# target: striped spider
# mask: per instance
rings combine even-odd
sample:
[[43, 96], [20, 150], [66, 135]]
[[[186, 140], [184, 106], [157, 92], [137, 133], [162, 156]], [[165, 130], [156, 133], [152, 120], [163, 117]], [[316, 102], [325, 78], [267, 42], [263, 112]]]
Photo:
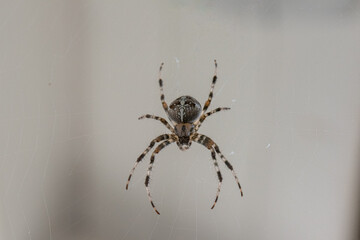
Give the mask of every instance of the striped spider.
[[155, 155], [159, 153], [164, 148], [170, 144], [176, 142], [181, 151], [188, 150], [192, 142], [198, 143], [210, 150], [214, 165], [219, 181], [215, 200], [211, 208], [212, 210], [214, 208], [218, 199], [222, 182], [222, 175], [219, 169], [216, 154], [217, 153], [225, 164], [231, 171], [235, 179], [240, 190], [241, 196], [244, 196], [237, 176], [231, 164], [224, 156], [221, 152], [217, 144], [213, 140], [206, 136], [197, 132], [205, 118], [217, 112], [231, 109], [226, 107], [218, 108], [206, 113], [213, 96], [213, 91], [217, 78], [217, 63], [214, 59], [215, 67], [215, 71], [212, 82], [209, 96], [202, 110], [200, 103], [194, 98], [190, 96], [182, 96], [174, 100], [168, 108], [163, 92], [163, 82], [161, 78], [161, 74], [163, 63], [161, 65], [159, 71], [159, 82], [162, 105], [169, 119], [173, 126], [170, 125], [164, 118], [147, 114], [138, 118], [141, 119], [148, 118], [161, 121], [172, 133], [170, 134], [162, 134], [151, 141], [150, 144], [142, 154], [138, 158], [129, 175], [126, 186], [126, 191], [135, 169], [145, 156], [152, 148], [156, 143], [160, 143], [153, 152], [150, 159], [150, 164], [148, 168], [145, 184], [148, 197], [151, 204], [156, 213], [160, 215], [159, 211], [156, 208], [152, 199], [149, 188], [150, 175], [152, 170], [155, 159]]

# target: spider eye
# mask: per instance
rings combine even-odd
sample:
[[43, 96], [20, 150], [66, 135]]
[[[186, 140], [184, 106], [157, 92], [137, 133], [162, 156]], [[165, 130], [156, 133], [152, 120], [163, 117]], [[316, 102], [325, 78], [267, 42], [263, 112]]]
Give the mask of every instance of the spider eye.
[[181, 150], [183, 151], [189, 149], [191, 145], [191, 141], [187, 138], [188, 139], [180, 138], [179, 141], [178, 145], [180, 149]]

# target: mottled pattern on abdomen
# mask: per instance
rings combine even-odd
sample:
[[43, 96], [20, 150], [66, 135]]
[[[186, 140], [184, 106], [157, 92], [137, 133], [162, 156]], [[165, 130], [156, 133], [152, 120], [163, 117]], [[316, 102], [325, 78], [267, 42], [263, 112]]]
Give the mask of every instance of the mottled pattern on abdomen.
[[174, 121], [178, 123], [193, 123], [199, 116], [201, 112], [201, 104], [194, 98], [190, 96], [181, 96], [172, 102], [168, 110], [169, 114], [169, 117]]

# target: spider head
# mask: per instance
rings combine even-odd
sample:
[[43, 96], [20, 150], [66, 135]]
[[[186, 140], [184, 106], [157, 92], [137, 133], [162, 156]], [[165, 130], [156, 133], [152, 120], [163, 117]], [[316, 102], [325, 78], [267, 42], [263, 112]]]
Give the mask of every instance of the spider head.
[[179, 139], [177, 143], [177, 144], [180, 149], [180, 150], [184, 151], [190, 148], [191, 144], [191, 142], [190, 137], [179, 137]]
[[194, 125], [189, 123], [184, 123], [186, 124], [177, 124], [175, 127], [175, 132], [178, 138], [177, 144], [181, 151], [182, 150], [187, 150], [191, 145], [190, 135], [193, 133], [194, 129]]

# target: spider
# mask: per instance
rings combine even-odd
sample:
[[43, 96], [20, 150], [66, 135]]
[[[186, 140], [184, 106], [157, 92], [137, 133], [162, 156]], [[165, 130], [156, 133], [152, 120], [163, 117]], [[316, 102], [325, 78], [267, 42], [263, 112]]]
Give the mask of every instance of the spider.
[[146, 118], [158, 120], [168, 128], [171, 132], [171, 134], [162, 134], [151, 141], [150, 144], [143, 153], [139, 156], [130, 172], [126, 186], [126, 191], [135, 169], [149, 151], [154, 147], [155, 143], [160, 143], [153, 152], [150, 159], [150, 164], [147, 171], [147, 175], [145, 181], [145, 186], [150, 203], [156, 213], [160, 215], [159, 211], [156, 208], [151, 196], [149, 188], [150, 175], [152, 170], [155, 159], [155, 155], [159, 153], [164, 148], [170, 144], [176, 142], [181, 151], [188, 150], [192, 142], [198, 143], [204, 146], [210, 151], [214, 166], [217, 173], [218, 181], [218, 186], [215, 199], [211, 209], [213, 209], [217, 203], [223, 178], [219, 168], [216, 157], [216, 153], [218, 154], [227, 167], [232, 173], [240, 190], [241, 198], [243, 195], [242, 189], [237, 176], [231, 164], [224, 156], [221, 152], [217, 144], [210, 138], [202, 134], [199, 134], [198, 131], [203, 121], [209, 116], [217, 112], [224, 110], [228, 110], [231, 108], [225, 107], [220, 107], [206, 113], [213, 97], [213, 91], [217, 78], [217, 63], [214, 59], [215, 67], [215, 72], [212, 81], [209, 96], [202, 109], [200, 103], [194, 98], [190, 96], [182, 96], [176, 99], [168, 106], [165, 100], [163, 89], [163, 82], [161, 76], [161, 72], [163, 67], [163, 63], [160, 64], [159, 75], [160, 97], [163, 108], [173, 127], [164, 118], [148, 114], [139, 117], [139, 120]]

